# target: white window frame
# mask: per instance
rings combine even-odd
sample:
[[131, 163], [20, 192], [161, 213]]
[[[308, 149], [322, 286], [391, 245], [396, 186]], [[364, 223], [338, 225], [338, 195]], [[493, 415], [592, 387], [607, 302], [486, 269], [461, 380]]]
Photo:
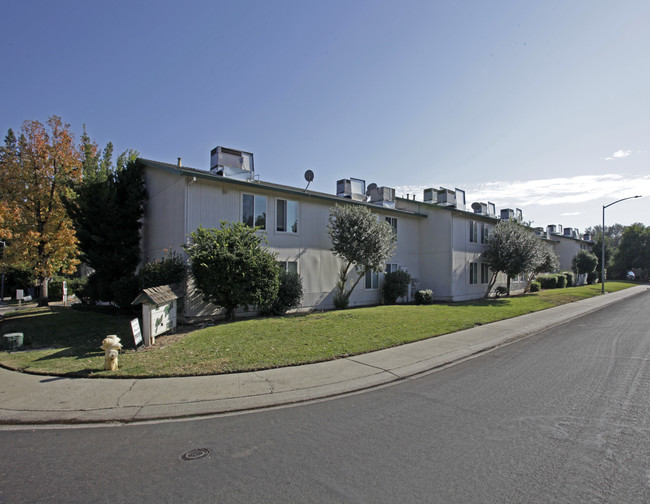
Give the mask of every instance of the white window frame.
[[[294, 272], [299, 274], [298, 261], [285, 260], [283, 261], [277, 261], [278, 266], [285, 271], [290, 273]], [[295, 267], [293, 266], [291, 265], [295, 265]]]
[[394, 217], [386, 216], [384, 221], [388, 222], [392, 229], [395, 235], [397, 236], [398, 230], [398, 221], [397, 217]]
[[481, 284], [487, 284], [489, 281], [490, 274], [488, 265], [485, 263], [479, 263], [481, 264], [481, 268], [480, 275]]
[[[255, 194], [247, 193], [242, 193], [241, 206], [241, 221], [247, 225], [251, 227], [258, 227], [262, 230], [267, 230], [268, 212], [267, 197]], [[249, 224], [245, 219], [244, 213], [245, 209], [245, 199], [248, 197], [253, 199], [253, 225]], [[259, 205], [263, 200], [264, 204], [264, 226], [256, 226], [257, 219], [258, 215]]]
[[478, 273], [479, 275], [478, 266], [479, 263], [474, 262], [470, 262], [469, 265], [469, 281], [470, 285], [478, 285], [479, 282]]
[[364, 280], [364, 286], [365, 290], [379, 290], [379, 274], [376, 272], [370, 270], [366, 272]]
[[469, 222], [470, 226], [470, 230], [469, 239], [470, 243], [478, 243], [479, 234], [478, 233], [478, 222], [476, 221], [472, 220], [470, 221]]
[[[299, 205], [298, 201], [281, 198], [276, 198], [276, 232], [281, 233], [294, 234], [298, 234], [299, 228], [298, 224], [299, 218]], [[295, 207], [295, 220], [292, 226], [289, 226], [288, 220], [289, 214], [289, 209], [290, 205]], [[281, 221], [279, 208], [282, 201], [284, 203], [283, 218]], [[295, 230], [291, 229], [295, 226]]]

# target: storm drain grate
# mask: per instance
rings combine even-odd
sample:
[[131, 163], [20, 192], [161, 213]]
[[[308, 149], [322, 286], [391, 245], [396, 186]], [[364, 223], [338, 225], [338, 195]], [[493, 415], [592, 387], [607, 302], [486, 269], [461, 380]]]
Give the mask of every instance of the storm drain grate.
[[180, 456], [182, 460], [194, 460], [202, 458], [208, 456], [210, 453], [209, 449], [205, 448], [197, 448], [199, 449], [194, 449]]

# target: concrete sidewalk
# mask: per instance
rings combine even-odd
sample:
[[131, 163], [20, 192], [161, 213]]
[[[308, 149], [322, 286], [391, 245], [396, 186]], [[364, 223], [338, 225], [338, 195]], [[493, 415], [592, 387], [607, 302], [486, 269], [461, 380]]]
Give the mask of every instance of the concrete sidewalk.
[[617, 292], [498, 322], [381, 351], [320, 363], [255, 372], [195, 377], [138, 379], [94, 379], [41, 376], [15, 372], [0, 368], [0, 424], [30, 424], [130, 422], [188, 417], [249, 410], [325, 398], [366, 389], [411, 377], [513, 341], [584, 315], [608, 305], [650, 290], [647, 284]]

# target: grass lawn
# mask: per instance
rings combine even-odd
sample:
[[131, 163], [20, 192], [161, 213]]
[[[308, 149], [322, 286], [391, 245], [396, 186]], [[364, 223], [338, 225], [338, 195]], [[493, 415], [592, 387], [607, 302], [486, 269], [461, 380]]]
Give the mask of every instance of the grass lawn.
[[[22, 332], [30, 344], [27, 351], [0, 352], [0, 364], [15, 369], [33, 372], [74, 376], [111, 377], [153, 377], [212, 374], [263, 369], [322, 361], [368, 352], [449, 333], [599, 295], [600, 284], [545, 291], [516, 297], [458, 303], [442, 303], [431, 305], [392, 305], [266, 318], [251, 319], [219, 324], [190, 332], [180, 337], [168, 339], [159, 336], [155, 347], [134, 351], [129, 318], [55, 307], [26, 309], [8, 314], [1, 326], [1, 333]], [[118, 334], [126, 348], [120, 356], [120, 369], [114, 372], [103, 370], [103, 351], [99, 348], [104, 337], [109, 334]], [[636, 285], [624, 282], [607, 282], [606, 291], [612, 292]]]

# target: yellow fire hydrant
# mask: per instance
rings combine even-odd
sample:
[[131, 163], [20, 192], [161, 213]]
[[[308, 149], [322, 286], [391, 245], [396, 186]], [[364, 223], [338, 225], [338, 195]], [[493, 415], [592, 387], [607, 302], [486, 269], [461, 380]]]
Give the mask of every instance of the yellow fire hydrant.
[[120, 342], [120, 338], [115, 335], [108, 335], [103, 341], [101, 347], [99, 347], [105, 351], [105, 358], [104, 369], [114, 371], [118, 369], [118, 360], [119, 350], [122, 349], [122, 345]]

